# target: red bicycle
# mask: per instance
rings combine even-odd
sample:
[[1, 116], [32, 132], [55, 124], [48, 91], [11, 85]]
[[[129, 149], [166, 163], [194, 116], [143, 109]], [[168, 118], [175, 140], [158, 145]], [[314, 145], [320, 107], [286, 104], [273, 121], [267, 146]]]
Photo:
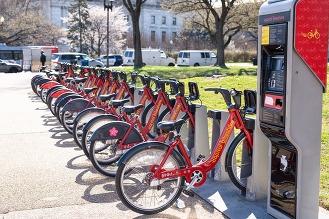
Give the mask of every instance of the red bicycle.
[[[187, 102], [187, 98], [184, 95], [184, 83], [177, 81], [158, 81], [161, 88], [158, 93], [158, 97], [151, 113], [147, 124], [143, 126], [136, 115], [133, 107], [122, 107], [123, 114], [129, 114], [133, 117], [127, 122], [118, 121], [109, 123], [98, 128], [90, 138], [89, 156], [95, 168], [101, 173], [108, 176], [115, 176], [117, 168], [115, 164], [123, 154], [129, 149], [140, 143], [148, 140], [147, 133], [149, 133], [156, 121], [162, 120], [169, 115], [169, 121], [176, 121], [180, 112], [184, 113], [183, 119], [185, 121], [189, 120], [189, 124], [193, 131], [195, 123], [193, 113]], [[169, 99], [165, 93], [165, 84], [169, 84], [176, 95], [176, 101], [174, 107], [170, 107]], [[161, 142], [165, 142], [169, 136], [169, 132], [159, 136], [152, 140]], [[159, 115], [160, 106], [165, 106], [167, 110], [165, 110]], [[190, 82], [189, 85], [194, 87], [197, 89], [196, 83]], [[182, 129], [187, 128], [179, 126], [178, 129]], [[196, 96], [193, 100], [197, 100]]]
[[[238, 186], [245, 189], [243, 178], [239, 175], [245, 167], [244, 165], [250, 166], [252, 159], [252, 150], [253, 144], [252, 131], [248, 129], [248, 121], [245, 117], [245, 113], [255, 113], [255, 98], [253, 106], [240, 109], [242, 92], [232, 88], [231, 91], [220, 88], [206, 88], [207, 91], [214, 91], [222, 94], [228, 107], [229, 115], [225, 126], [209, 159], [205, 160], [203, 156], [199, 156], [195, 165], [192, 164], [182, 142], [179, 133], [178, 135], [176, 129], [186, 121], [181, 120], [170, 122], [162, 122], [158, 123], [158, 128], [165, 134], [170, 132], [174, 132], [174, 141], [169, 144], [158, 142], [147, 142], [137, 145], [122, 156], [118, 163], [118, 168], [116, 176], [116, 190], [121, 200], [127, 207], [136, 212], [144, 214], [154, 214], [162, 211], [169, 207], [175, 202], [182, 192], [188, 195], [192, 196], [191, 188], [201, 186], [206, 180], [206, 173], [213, 169], [219, 160], [230, 136], [234, 128], [242, 130], [234, 139], [231, 144], [226, 157], [228, 171], [232, 181]], [[246, 148], [249, 154], [248, 161], [239, 163], [239, 151], [240, 145]], [[251, 175], [251, 167], [250, 170], [244, 177]], [[234, 103], [231, 103], [231, 96], [233, 97]], [[185, 189], [185, 180], [188, 184]], [[246, 97], [250, 96], [250, 90]], [[256, 98], [254, 93], [251, 97]]]

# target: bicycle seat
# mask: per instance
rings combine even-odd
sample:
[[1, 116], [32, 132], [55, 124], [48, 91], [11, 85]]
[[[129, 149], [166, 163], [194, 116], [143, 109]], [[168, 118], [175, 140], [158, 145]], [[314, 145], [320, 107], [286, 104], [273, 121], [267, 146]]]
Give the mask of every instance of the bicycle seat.
[[112, 100], [110, 101], [110, 105], [111, 105], [115, 108], [120, 107], [118, 106], [122, 106], [126, 103], [130, 101], [129, 99], [124, 99], [120, 100]]
[[74, 82], [78, 84], [81, 83], [83, 83], [87, 80], [84, 78], [76, 78], [75, 77]]
[[73, 80], [75, 79], [71, 77], [68, 78], [64, 79], [64, 82], [68, 83], [72, 81]]
[[100, 94], [99, 99], [104, 102], [105, 101], [109, 100], [116, 96], [116, 94], [114, 93], [112, 94], [105, 95], [101, 95]]
[[84, 88], [83, 91], [87, 94], [88, 94], [98, 89], [98, 87], [93, 87], [91, 88]]
[[122, 107], [122, 111], [129, 115], [136, 112], [138, 110], [144, 107], [142, 106], [144, 105], [140, 104], [136, 106], [126, 106]]
[[178, 127], [185, 123], [185, 120], [181, 119], [180, 119], [176, 121], [163, 121], [158, 123], [157, 126], [158, 129], [162, 130], [163, 134], [168, 133], [171, 131], [175, 130]]

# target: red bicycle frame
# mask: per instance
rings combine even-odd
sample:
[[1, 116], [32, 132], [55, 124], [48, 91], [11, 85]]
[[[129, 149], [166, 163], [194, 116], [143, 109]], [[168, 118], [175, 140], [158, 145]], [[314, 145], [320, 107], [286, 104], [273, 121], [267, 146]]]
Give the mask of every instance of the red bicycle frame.
[[[169, 116], [169, 121], [174, 121], [177, 119], [179, 112], [182, 112], [187, 113], [190, 119], [190, 123], [193, 130], [195, 123], [194, 118], [192, 114], [188, 109], [188, 107], [184, 99], [184, 97], [180, 96], [176, 96], [176, 102], [173, 108], [171, 106], [164, 93], [165, 92], [159, 92], [159, 97], [158, 95], [157, 101], [151, 114], [148, 124], [144, 127], [143, 128], [140, 122], [137, 118], [132, 118], [132, 121], [127, 122], [131, 124], [124, 137], [121, 141], [117, 149], [125, 150], [129, 149], [142, 142], [138, 142], [129, 144], [123, 144], [134, 126], [137, 125], [142, 135], [143, 141], [148, 141], [147, 134], [153, 126], [156, 118], [162, 105], [165, 105], [169, 107], [171, 111], [170, 118]], [[169, 133], [167, 134], [161, 135], [154, 139], [153, 138], [154, 141], [165, 142], [168, 137], [169, 137]]]
[[[201, 181], [192, 185], [195, 187], [199, 187], [205, 182], [206, 178], [206, 173], [213, 169], [219, 160], [222, 154], [234, 127], [244, 131], [247, 137], [245, 141], [246, 145], [248, 149], [253, 147], [253, 140], [251, 135], [249, 131], [245, 126], [240, 114], [239, 109], [229, 109], [229, 116], [227, 120], [224, 128], [210, 157], [205, 161], [200, 161], [197, 165], [192, 165], [187, 153], [182, 142], [180, 138], [176, 141], [170, 143], [169, 146], [170, 146], [165, 156], [157, 169], [157, 165], [153, 165], [150, 170], [150, 172], [154, 172], [153, 179], [152, 177], [151, 182], [155, 177], [159, 180], [167, 178], [176, 177], [180, 177], [185, 176], [187, 182], [191, 184], [191, 174], [195, 171], [199, 171], [204, 175]], [[166, 170], [162, 168], [166, 162], [170, 154], [174, 149], [178, 145], [182, 152], [183, 156], [186, 161], [187, 167], [180, 169], [170, 170]]]

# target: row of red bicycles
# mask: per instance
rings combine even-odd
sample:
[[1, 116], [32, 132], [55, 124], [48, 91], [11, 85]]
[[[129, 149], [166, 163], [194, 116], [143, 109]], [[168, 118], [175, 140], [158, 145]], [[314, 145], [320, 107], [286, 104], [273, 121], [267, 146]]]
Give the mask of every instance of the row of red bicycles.
[[[51, 112], [59, 121], [67, 132], [72, 135], [77, 146], [81, 148], [99, 173], [112, 177], [116, 177], [116, 187], [119, 197], [127, 207], [139, 213], [146, 214], [154, 214], [162, 211], [171, 206], [178, 198], [182, 192], [189, 196], [193, 196], [192, 188], [201, 186], [206, 181], [206, 173], [213, 169], [221, 157], [225, 147], [229, 147], [225, 156], [225, 168], [235, 186], [244, 193], [246, 191], [247, 179], [252, 173], [252, 154], [253, 142], [252, 121], [245, 116], [249, 114], [255, 114], [256, 104], [256, 92], [251, 90], [238, 91], [233, 88], [229, 90], [221, 88], [205, 88], [206, 91], [212, 91], [223, 96], [228, 108], [229, 116], [213, 151], [207, 160], [202, 154], [192, 163], [190, 157], [190, 151], [194, 146], [188, 143], [187, 132], [194, 133], [196, 104], [192, 103], [200, 98], [198, 87], [195, 82], [188, 82], [188, 95], [185, 95], [185, 84], [175, 79], [163, 80], [158, 77], [151, 77], [133, 72], [128, 74], [123, 71], [86, 67], [80, 67], [66, 63], [61, 63], [61, 67], [59, 72], [44, 71], [43, 75], [37, 75], [31, 79], [31, 86], [33, 90], [49, 108]], [[234, 129], [238, 128], [239, 132], [228, 146], [228, 139]], [[245, 105], [241, 107], [241, 95], [244, 95]]]

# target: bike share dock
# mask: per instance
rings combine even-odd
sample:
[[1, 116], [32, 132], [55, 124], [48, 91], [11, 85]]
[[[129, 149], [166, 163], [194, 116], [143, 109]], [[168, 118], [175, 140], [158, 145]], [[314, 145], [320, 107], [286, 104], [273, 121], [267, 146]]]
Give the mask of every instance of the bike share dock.
[[[240, 194], [231, 182], [227, 182], [222, 160], [213, 173], [208, 174], [208, 178], [204, 186], [192, 189], [198, 194], [227, 216], [233, 218], [329, 218], [329, 216], [323, 209], [319, 208], [319, 191], [321, 140], [322, 94], [327, 91], [328, 29], [329, 0], [269, 0], [262, 5], [259, 12], [258, 45], [258, 59], [257, 116], [255, 121], [252, 168], [252, 175], [247, 178], [247, 185], [246, 194]], [[219, 119], [213, 116], [213, 139], [218, 138], [218, 134], [222, 129], [221, 119], [226, 117], [222, 111]], [[203, 147], [209, 143], [205, 138], [200, 139], [195, 137], [195, 148]], [[205, 129], [201, 130], [196, 129], [195, 135], [206, 136]], [[205, 115], [200, 119], [196, 113], [196, 121], [207, 120]]]

